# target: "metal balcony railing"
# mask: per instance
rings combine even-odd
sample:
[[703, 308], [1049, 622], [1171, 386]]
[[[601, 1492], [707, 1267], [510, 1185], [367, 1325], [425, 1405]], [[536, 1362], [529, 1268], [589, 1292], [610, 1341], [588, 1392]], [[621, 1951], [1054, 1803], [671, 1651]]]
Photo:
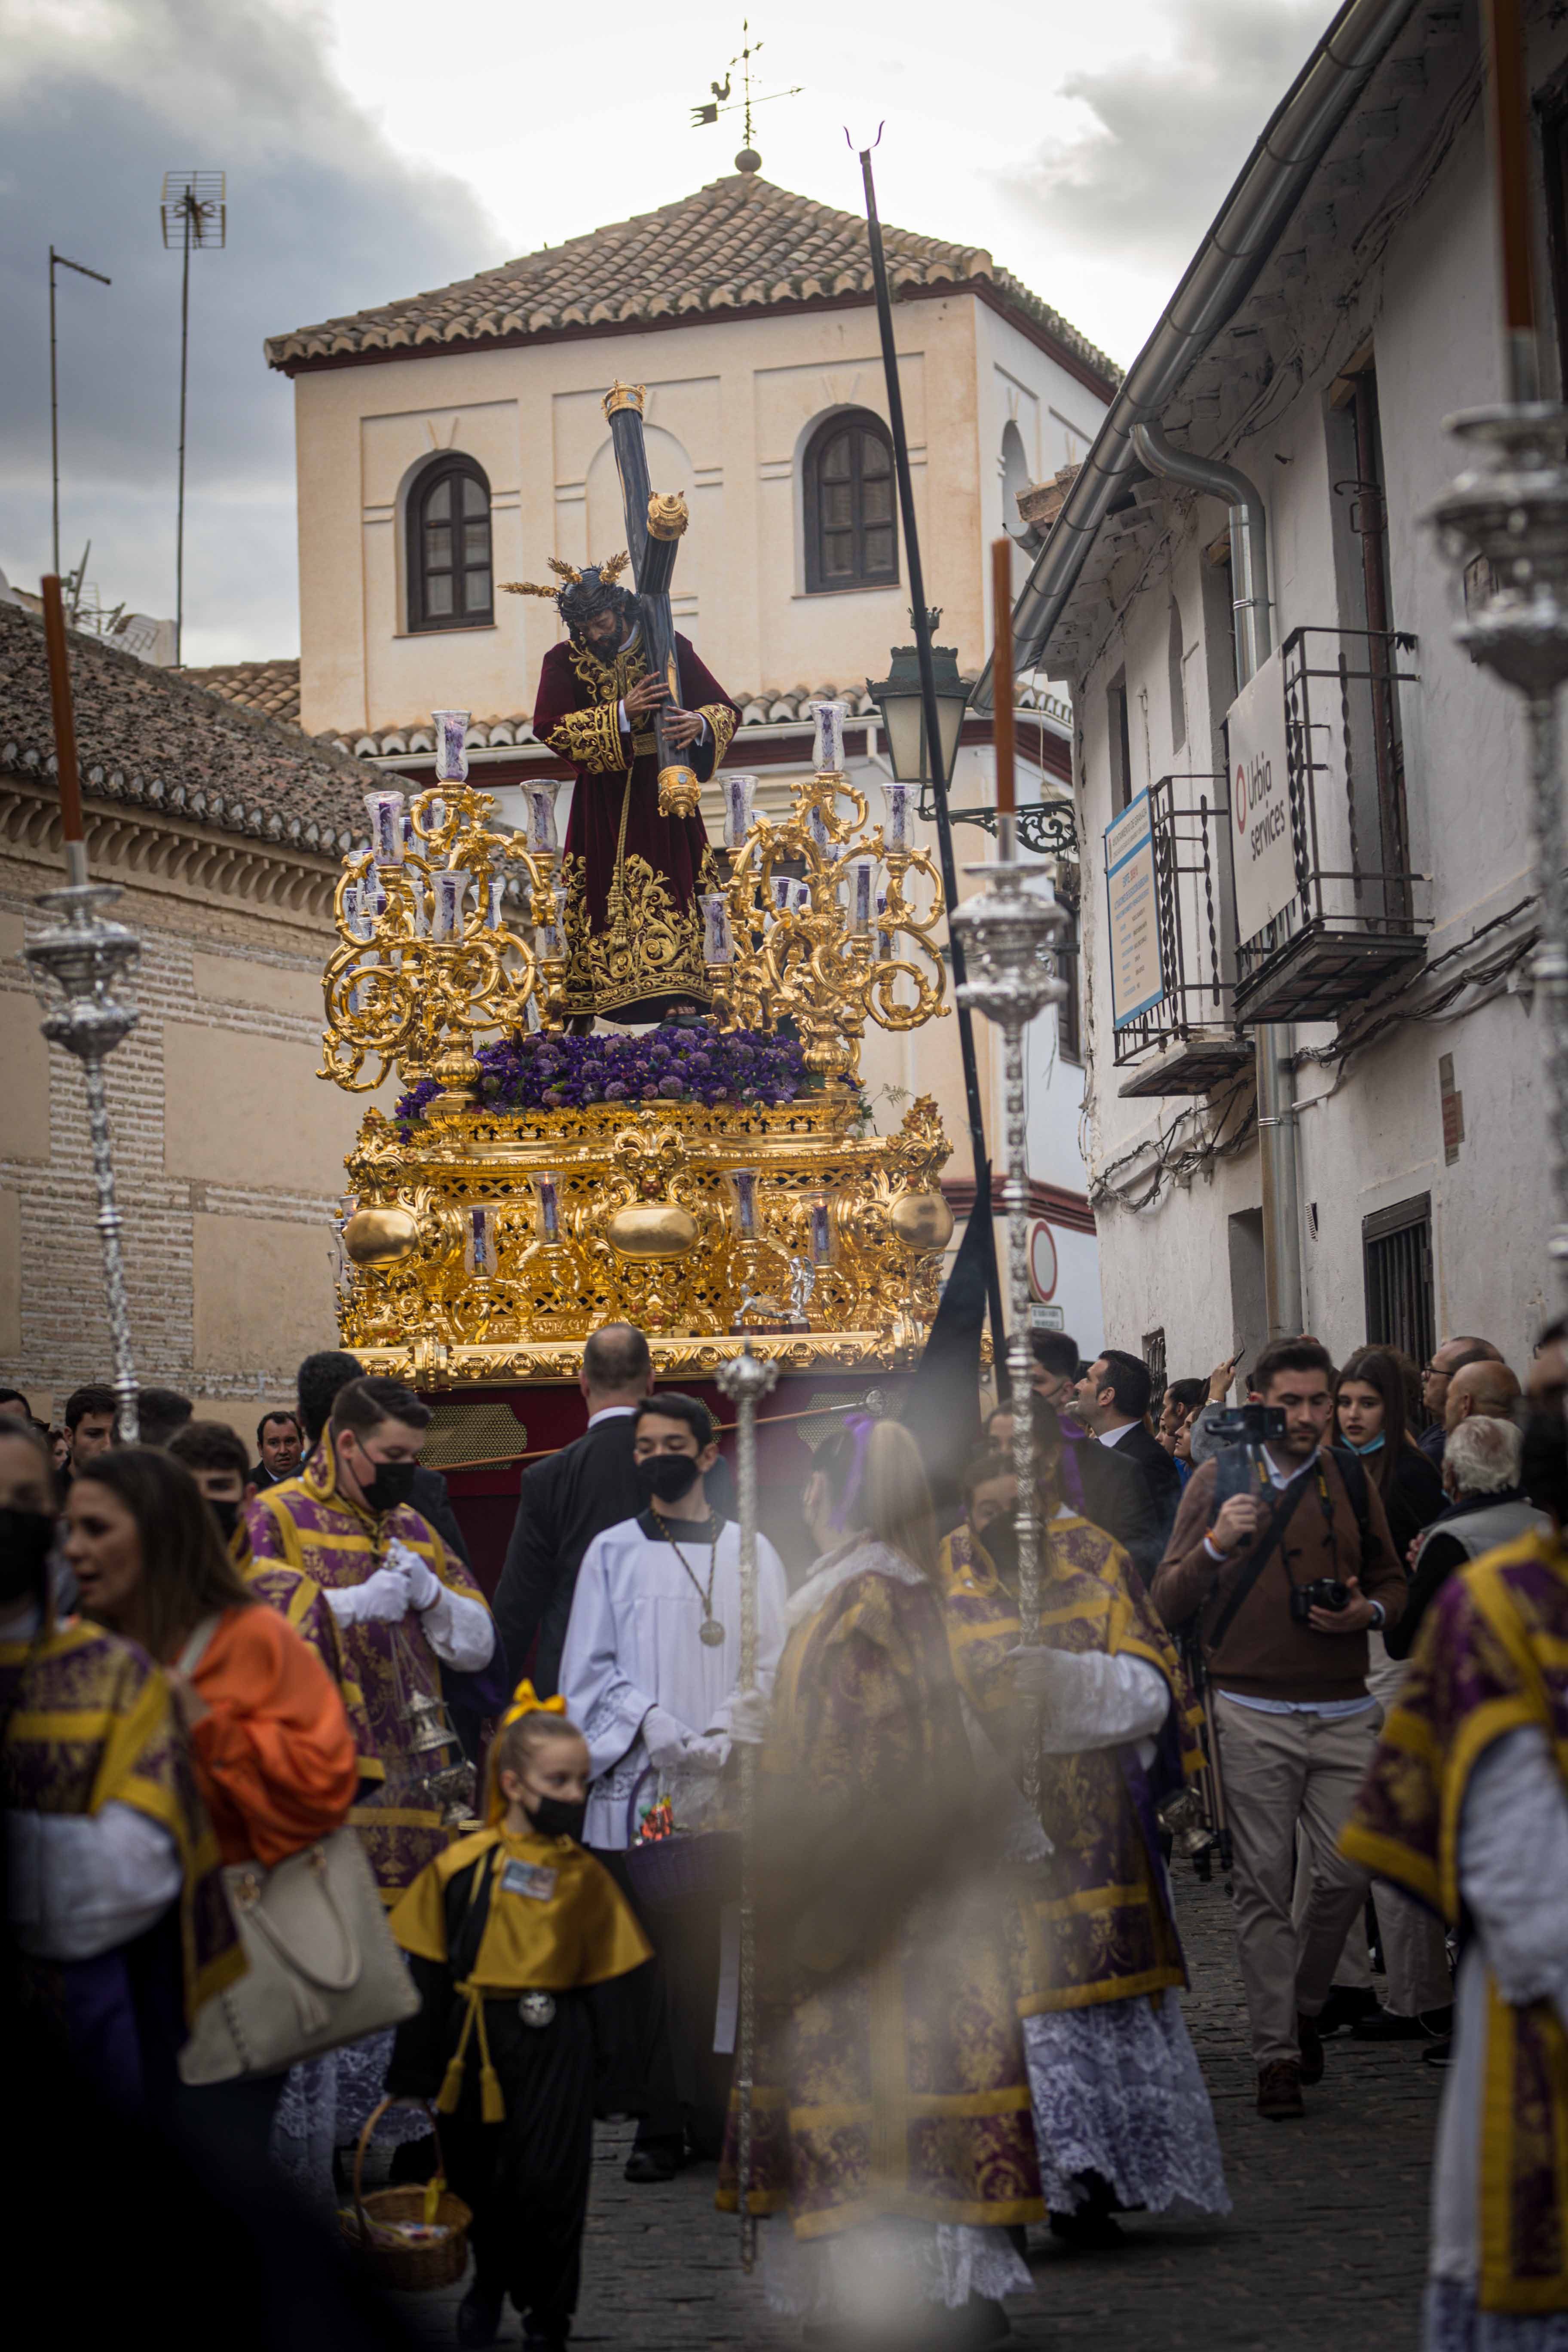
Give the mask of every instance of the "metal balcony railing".
[[1224, 774], [1186, 773], [1164, 775], [1149, 789], [1149, 813], [1161, 992], [1156, 1002], [1115, 1023], [1114, 1063], [1131, 1071], [1118, 1090], [1126, 1097], [1205, 1094], [1252, 1060], [1252, 1045], [1235, 1033], [1229, 876], [1229, 793]]
[[1373, 988], [1422, 957], [1429, 919], [1420, 906], [1422, 877], [1412, 871], [1405, 811], [1405, 739], [1400, 712], [1401, 690], [1418, 685], [1415, 638], [1400, 633], [1303, 627], [1289, 635], [1280, 652], [1289, 817], [1297, 894], [1271, 922], [1237, 945], [1236, 1015], [1242, 1024], [1334, 1019], [1362, 1003]]

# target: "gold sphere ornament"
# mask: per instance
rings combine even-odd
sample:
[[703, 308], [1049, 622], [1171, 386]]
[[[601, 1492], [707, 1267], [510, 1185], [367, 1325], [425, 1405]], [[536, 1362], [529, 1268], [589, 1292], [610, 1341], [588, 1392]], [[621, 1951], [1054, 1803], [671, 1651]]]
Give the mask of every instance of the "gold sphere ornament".
[[418, 1223], [412, 1213], [399, 1205], [361, 1208], [349, 1219], [343, 1232], [343, 1245], [353, 1263], [363, 1266], [384, 1266], [397, 1263], [414, 1251], [419, 1237]]
[[619, 1255], [631, 1259], [679, 1259], [688, 1255], [699, 1237], [697, 1220], [677, 1203], [664, 1200], [640, 1200], [620, 1208], [609, 1218], [605, 1229], [607, 1240]]
[[888, 1224], [895, 1238], [912, 1252], [927, 1255], [944, 1250], [954, 1230], [953, 1213], [941, 1191], [902, 1191], [892, 1199], [887, 1212]]
[[673, 764], [658, 772], [658, 803], [660, 815], [686, 818], [695, 816], [700, 813], [701, 786], [694, 770], [684, 764]]

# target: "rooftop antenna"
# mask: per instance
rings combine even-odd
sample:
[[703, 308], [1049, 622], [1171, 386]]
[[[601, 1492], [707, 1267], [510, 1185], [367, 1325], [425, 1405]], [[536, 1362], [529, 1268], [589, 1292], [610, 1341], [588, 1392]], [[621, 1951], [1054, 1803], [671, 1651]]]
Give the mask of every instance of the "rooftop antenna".
[[[721, 115], [739, 110], [743, 112], [744, 147], [734, 158], [736, 171], [748, 177], [760, 171], [762, 159], [752, 146], [752, 107], [802, 93], [803, 85], [786, 90], [752, 96], [752, 62], [764, 44], [750, 40], [749, 21], [742, 19], [742, 50], [731, 59], [722, 82], [710, 82], [711, 100], [691, 108], [691, 128], [715, 125]], [[742, 68], [742, 97], [731, 102], [732, 76], [737, 65]]]
[[62, 267], [108, 286], [112, 279], [57, 252], [51, 243], [49, 251], [49, 345], [52, 481], [52, 572], [58, 576], [60, 570], [59, 523], [59, 475], [58, 422], [58, 384], [56, 310], [57, 269]]
[[176, 560], [176, 610], [174, 625], [174, 667], [183, 667], [183, 564], [187, 385], [189, 265], [192, 249], [223, 249], [226, 241], [226, 174], [221, 172], [170, 171], [164, 176], [160, 204], [163, 247], [183, 251]]

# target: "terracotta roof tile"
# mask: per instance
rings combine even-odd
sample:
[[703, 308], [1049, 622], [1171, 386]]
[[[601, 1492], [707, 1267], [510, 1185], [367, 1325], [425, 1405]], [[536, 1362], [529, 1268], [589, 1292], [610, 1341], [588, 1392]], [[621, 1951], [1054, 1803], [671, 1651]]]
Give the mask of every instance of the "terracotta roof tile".
[[[864, 690], [825, 684], [780, 691], [741, 691], [734, 698], [742, 713], [732, 765], [743, 768], [747, 734], [752, 730], [811, 725], [810, 700], [843, 695], [856, 717], [872, 715], [875, 706]], [[359, 760], [434, 753], [434, 728], [427, 714], [394, 726], [372, 730], [327, 730], [318, 740]], [[298, 661], [279, 661], [195, 672], [216, 691], [247, 704], [251, 677], [266, 675], [266, 690], [282, 695], [290, 683], [298, 707]], [[528, 712], [472, 717], [464, 740], [469, 750], [526, 747], [536, 743]], [[1062, 719], [1066, 707], [1033, 686], [1019, 687], [1018, 708], [1041, 708]]]
[[300, 661], [298, 656], [187, 669], [183, 673], [187, 681], [219, 696], [226, 701], [298, 726], [300, 708]]
[[[604, 331], [643, 320], [872, 294], [866, 221], [751, 175], [725, 176], [676, 203], [525, 256], [458, 283], [267, 340], [268, 364], [286, 372], [374, 351], [520, 340], [598, 326]], [[1042, 331], [1112, 389], [1121, 371], [1071, 324], [980, 248], [883, 226], [889, 278], [894, 286], [987, 285], [994, 300]]]
[[[88, 801], [139, 803], [223, 830], [291, 844], [333, 856], [364, 834], [363, 771], [332, 743], [308, 739], [294, 726], [243, 706], [81, 633], [70, 638], [70, 663], [82, 786]], [[54, 771], [54, 738], [42, 625], [16, 605], [0, 601], [0, 773], [44, 779]], [[240, 665], [237, 668], [277, 669], [285, 665]]]

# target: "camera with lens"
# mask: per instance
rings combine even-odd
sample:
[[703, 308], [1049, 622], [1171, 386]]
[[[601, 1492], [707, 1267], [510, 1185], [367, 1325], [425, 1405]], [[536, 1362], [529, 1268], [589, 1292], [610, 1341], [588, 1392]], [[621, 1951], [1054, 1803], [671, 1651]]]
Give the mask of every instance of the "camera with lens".
[[1237, 1407], [1227, 1408], [1212, 1415], [1206, 1425], [1210, 1437], [1223, 1444], [1240, 1443], [1256, 1445], [1283, 1442], [1288, 1430], [1284, 1408], [1251, 1402]]
[[1289, 1599], [1290, 1617], [1297, 1622], [1309, 1623], [1311, 1610], [1318, 1608], [1330, 1612], [1339, 1612], [1347, 1607], [1352, 1597], [1349, 1588], [1340, 1580], [1330, 1577], [1320, 1577], [1301, 1585], [1292, 1587]]

